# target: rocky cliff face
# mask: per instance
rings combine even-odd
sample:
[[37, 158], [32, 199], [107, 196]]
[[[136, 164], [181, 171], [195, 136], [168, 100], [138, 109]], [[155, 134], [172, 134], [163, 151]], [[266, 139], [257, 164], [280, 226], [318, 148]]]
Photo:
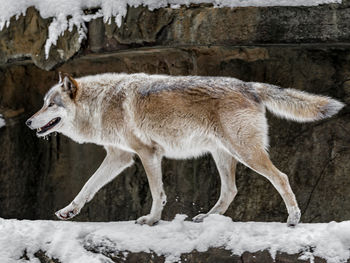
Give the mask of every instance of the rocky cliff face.
[[[104, 156], [104, 150], [94, 145], [79, 145], [60, 135], [52, 136], [47, 140], [38, 139], [33, 132], [25, 127], [24, 121], [41, 107], [43, 94], [57, 81], [57, 71], [68, 72], [75, 76], [108, 72], [145, 72], [153, 74], [230, 76], [249, 81], [265, 82], [335, 97], [346, 103], [350, 104], [350, 1], [345, 1], [339, 5], [325, 5], [316, 7], [224, 8], [217, 9], [209, 6], [193, 6], [176, 9], [164, 8], [152, 12], [145, 8], [130, 8], [122, 26], [118, 28], [115, 24], [104, 24], [99, 18], [87, 24], [89, 31], [88, 40], [79, 43], [76, 31], [67, 32], [59, 39], [56, 47], [51, 48], [50, 58], [46, 61], [43, 49], [47, 35], [48, 19], [42, 19], [34, 8], [29, 9], [25, 17], [13, 18], [9, 27], [0, 32], [0, 112], [5, 118], [7, 126], [0, 129], [0, 216], [6, 218], [54, 219], [54, 211], [68, 204], [99, 165]], [[276, 165], [288, 175], [302, 211], [302, 222], [321, 222], [346, 220], [350, 218], [349, 178], [350, 170], [350, 109], [347, 105], [338, 115], [330, 119], [313, 123], [301, 124], [279, 119], [269, 114], [271, 158]], [[163, 160], [164, 181], [168, 199], [163, 218], [168, 221], [178, 213], [185, 213], [191, 217], [200, 212], [209, 210], [215, 203], [219, 195], [220, 182], [214, 162], [209, 155], [199, 159], [183, 161]], [[141, 163], [137, 161], [136, 165], [130, 168], [101, 190], [76, 219], [82, 221], [130, 220], [147, 213], [151, 205], [151, 196]], [[226, 214], [238, 221], [285, 221], [287, 216], [282, 200], [270, 183], [241, 164], [237, 171], [238, 195]]]

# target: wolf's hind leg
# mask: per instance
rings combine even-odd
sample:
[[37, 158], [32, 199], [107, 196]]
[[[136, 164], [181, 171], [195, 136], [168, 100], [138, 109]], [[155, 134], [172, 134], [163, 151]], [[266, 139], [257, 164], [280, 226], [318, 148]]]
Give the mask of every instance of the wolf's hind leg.
[[243, 163], [258, 173], [262, 175], [268, 179], [274, 186], [281, 196], [287, 208], [288, 214], [287, 226], [293, 226], [297, 225], [300, 219], [301, 214], [294, 194], [290, 186], [289, 181], [287, 175], [278, 170], [273, 164], [270, 159], [266, 151], [262, 148], [246, 149], [243, 154], [240, 154]]
[[66, 207], [56, 212], [56, 216], [60, 219], [65, 220], [69, 219], [77, 215], [85, 204], [85, 203], [90, 201], [93, 197], [102, 187], [113, 179], [127, 167], [133, 164], [133, 154], [121, 150], [117, 148], [111, 147], [106, 147], [107, 154], [104, 160], [96, 172], [94, 173], [83, 187], [79, 193], [70, 204]]
[[259, 106], [249, 105], [251, 106], [246, 108], [243, 110], [231, 111], [225, 107], [220, 113], [220, 115], [222, 126], [222, 146], [239, 161], [265, 177], [272, 183], [281, 196], [287, 208], [289, 216], [287, 222], [289, 226], [293, 226], [299, 223], [301, 214], [295, 197], [289, 183], [288, 177], [274, 166], [265, 150], [268, 144], [268, 126], [264, 111]]
[[221, 187], [220, 196], [217, 202], [214, 206], [208, 213], [204, 214], [200, 214], [194, 217], [192, 221], [198, 222], [202, 222], [204, 218], [211, 214], [224, 214], [236, 195], [237, 193], [237, 189], [235, 181], [235, 173], [237, 161], [228, 153], [226, 151], [217, 149], [219, 150], [211, 153], [215, 162], [220, 176], [221, 182]]
[[141, 217], [136, 220], [136, 223], [141, 224], [153, 225], [157, 223], [161, 218], [162, 210], [166, 203], [166, 195], [163, 186], [162, 178], [161, 165], [162, 156], [156, 153], [151, 153], [147, 150], [146, 152], [138, 153], [145, 170], [147, 176], [152, 198], [153, 199], [150, 214]]

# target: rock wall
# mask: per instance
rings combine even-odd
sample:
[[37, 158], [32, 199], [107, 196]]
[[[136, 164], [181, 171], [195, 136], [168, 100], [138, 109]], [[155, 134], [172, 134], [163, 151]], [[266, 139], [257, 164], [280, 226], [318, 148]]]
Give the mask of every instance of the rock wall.
[[[302, 255], [291, 255], [284, 253], [277, 253], [274, 260], [268, 251], [261, 251], [253, 253], [245, 252], [240, 256], [234, 255], [229, 251], [217, 248], [211, 248], [207, 251], [203, 252], [192, 251], [194, 252], [183, 254], [181, 257], [181, 262], [196, 263], [265, 263], [269, 262], [284, 263], [307, 263], [310, 261], [298, 258]], [[113, 262], [120, 263], [122, 262], [135, 263], [143, 262], [148, 263], [161, 263], [165, 262], [165, 256], [159, 256], [154, 253], [147, 253], [143, 252], [135, 253], [128, 252], [120, 253], [102, 247], [94, 248], [88, 247], [86, 248], [89, 252], [102, 254], [108, 258]], [[40, 250], [33, 255], [42, 263], [60, 263], [59, 259], [48, 257], [44, 251]], [[327, 263], [324, 259], [315, 256], [313, 263]], [[29, 260], [28, 256], [24, 254], [21, 259]]]
[[[38, 139], [24, 124], [25, 120], [41, 107], [43, 94], [57, 81], [57, 71], [68, 72], [75, 76], [108, 72], [141, 72], [177, 75], [201, 75], [230, 76], [249, 81], [260, 81], [335, 97], [350, 104], [350, 1], [345, 1], [339, 5], [325, 5], [316, 7], [222, 8], [218, 9], [207, 5], [184, 7], [177, 9], [164, 8], [152, 12], [145, 8], [130, 8], [120, 29], [114, 24], [104, 24], [99, 18], [87, 24], [89, 31], [88, 39], [79, 44], [76, 31], [66, 32], [51, 50], [49, 60], [45, 59], [44, 49], [49, 19], [42, 19], [34, 8], [29, 9], [25, 17], [13, 18], [9, 27], [0, 32], [0, 112], [5, 118], [7, 126], [0, 129], [0, 218], [54, 219], [54, 212], [68, 204], [99, 165], [104, 156], [104, 150], [94, 145], [78, 145], [62, 135], [52, 136], [47, 140]], [[289, 175], [291, 185], [297, 197], [302, 213], [302, 222], [325, 222], [333, 220], [346, 220], [350, 218], [349, 180], [350, 168], [350, 109], [348, 105], [336, 117], [313, 123], [301, 124], [279, 119], [269, 114], [271, 157], [276, 166]], [[178, 213], [185, 213], [190, 217], [207, 210], [214, 205], [219, 195], [220, 183], [214, 162], [209, 155], [199, 159], [183, 161], [163, 160], [164, 184], [169, 199], [162, 218], [169, 221]], [[130, 220], [147, 213], [151, 205], [151, 198], [146, 178], [141, 163], [137, 163], [100, 191], [75, 220], [84, 221]], [[240, 164], [237, 171], [238, 195], [226, 214], [238, 221], [286, 221], [287, 214], [282, 200], [273, 187], [263, 178]]]

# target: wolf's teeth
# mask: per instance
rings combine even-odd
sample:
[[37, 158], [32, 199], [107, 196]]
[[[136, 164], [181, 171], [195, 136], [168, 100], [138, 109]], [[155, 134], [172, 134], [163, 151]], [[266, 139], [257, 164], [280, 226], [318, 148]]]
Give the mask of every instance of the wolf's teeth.
[[41, 128], [36, 129], [38, 130], [39, 133], [41, 130]]

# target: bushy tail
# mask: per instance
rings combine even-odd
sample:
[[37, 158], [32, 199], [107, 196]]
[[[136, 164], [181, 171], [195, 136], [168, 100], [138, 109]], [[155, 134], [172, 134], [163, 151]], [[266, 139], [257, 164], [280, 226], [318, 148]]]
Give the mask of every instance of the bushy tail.
[[299, 122], [307, 122], [314, 121], [330, 117], [338, 112], [344, 105], [343, 103], [334, 99], [324, 96], [316, 95], [293, 89], [283, 89], [277, 86], [260, 83], [255, 83], [254, 86], [262, 101], [266, 108], [276, 115]]

